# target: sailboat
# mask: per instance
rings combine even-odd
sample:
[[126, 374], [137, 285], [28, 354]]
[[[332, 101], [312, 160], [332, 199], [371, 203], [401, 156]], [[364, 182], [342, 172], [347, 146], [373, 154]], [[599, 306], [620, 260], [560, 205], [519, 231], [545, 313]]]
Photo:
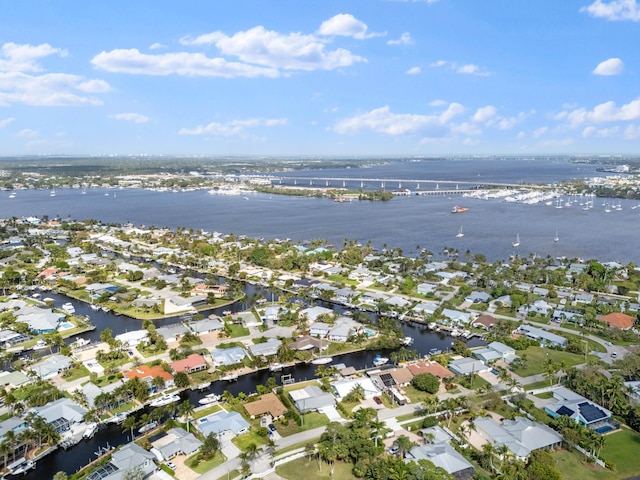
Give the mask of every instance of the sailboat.
[[511, 243], [513, 247], [518, 247], [520, 244], [519, 232], [516, 237], [516, 241]]
[[558, 242], [559, 240], [558, 228], [557, 230], [556, 228], [556, 233], [554, 239], [553, 238], [554, 242]]
[[462, 226], [460, 226], [459, 232], [455, 236], [459, 238], [464, 236], [463, 229], [462, 231]]
[[[325, 356], [321, 355], [316, 357], [311, 360], [311, 363], [315, 365], [322, 365], [330, 363], [334, 360], [331, 356], [323, 355]], [[323, 348], [322, 342], [322, 338], [320, 341], [320, 346], [319, 351], [322, 352]]]
[[55, 189], [52, 189], [50, 192], [50, 197], [55, 197], [56, 195]]

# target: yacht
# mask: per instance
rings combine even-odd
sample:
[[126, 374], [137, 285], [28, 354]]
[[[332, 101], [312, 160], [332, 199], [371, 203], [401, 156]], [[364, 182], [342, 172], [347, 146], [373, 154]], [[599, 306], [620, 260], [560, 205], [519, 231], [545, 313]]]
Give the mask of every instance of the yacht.
[[374, 366], [378, 367], [388, 363], [389, 359], [390, 358], [384, 357], [383, 357], [379, 354], [377, 354], [373, 361]]
[[98, 424], [94, 422], [86, 423], [86, 427], [83, 433], [83, 438], [87, 439], [91, 439], [94, 435], [98, 428]]
[[220, 395], [213, 393], [207, 395], [200, 399], [198, 400], [199, 404], [205, 405], [213, 403], [218, 402], [221, 400], [221, 395]]
[[143, 434], [151, 430], [152, 430], [158, 426], [158, 422], [156, 421], [152, 421], [147, 424], [139, 428], [138, 433]]
[[39, 339], [36, 343], [32, 348], [34, 350], [39, 350], [47, 348], [47, 344], [45, 340]]
[[280, 363], [276, 362], [269, 366], [269, 370], [272, 372], [275, 372], [280, 371], [283, 369], [284, 365]]
[[100, 306], [96, 304], [91, 304], [90, 307], [93, 311], [97, 311], [100, 310]]
[[107, 423], [111, 423], [120, 424], [124, 422], [128, 416], [124, 413], [119, 413], [106, 420]]
[[238, 374], [236, 373], [230, 373], [226, 375], [222, 377], [221, 376], [221, 380], [228, 381], [236, 381], [238, 378]]
[[460, 226], [460, 228], [457, 234], [456, 235], [457, 238], [460, 238], [464, 236], [463, 229], [462, 231], [462, 226]]
[[517, 234], [516, 241], [511, 243], [513, 247], [518, 247], [520, 245], [520, 241], [519, 234]]
[[401, 341], [402, 345], [407, 346], [409, 346], [413, 344], [414, 342], [414, 338], [409, 336], [407, 336]]
[[559, 241], [559, 237], [558, 230], [557, 228], [555, 236], [553, 240], [555, 241], [553, 242], [557, 242]]
[[312, 364], [317, 365], [324, 365], [332, 362], [333, 358], [329, 356], [321, 356], [314, 358], [311, 362]]
[[64, 304], [61, 307], [64, 312], [68, 314], [74, 314], [75, 312], [75, 308], [71, 302], [68, 302]]
[[7, 466], [8, 472], [9, 475], [13, 475], [26, 474], [30, 470], [36, 468], [36, 463], [32, 460], [28, 460], [22, 457]]
[[16, 197], [16, 193], [15, 192], [11, 192], [9, 196], [10, 199], [12, 199]]
[[168, 394], [160, 397], [152, 401], [148, 404], [152, 407], [158, 407], [168, 405], [172, 403], [178, 402], [180, 399], [179, 395], [173, 394]]
[[55, 197], [56, 195], [55, 189], [52, 189], [50, 192], [50, 197]]

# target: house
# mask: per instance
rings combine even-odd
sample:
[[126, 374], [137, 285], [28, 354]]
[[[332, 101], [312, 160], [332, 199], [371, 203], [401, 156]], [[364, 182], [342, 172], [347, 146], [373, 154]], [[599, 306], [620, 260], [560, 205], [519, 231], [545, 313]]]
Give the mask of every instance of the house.
[[580, 313], [568, 310], [562, 309], [555, 309], [551, 315], [551, 319], [556, 322], [560, 323], [564, 321], [568, 321], [576, 324], [583, 325], [584, 323], [584, 317]]
[[442, 310], [442, 316], [456, 323], [462, 323], [466, 324], [470, 323], [472, 317], [471, 313], [463, 312], [446, 308]]
[[412, 374], [414, 376], [424, 373], [429, 373], [437, 377], [441, 380], [454, 377], [455, 375], [452, 371], [443, 366], [437, 362], [433, 361], [421, 361], [416, 363], [408, 365], [407, 368]]
[[196, 354], [192, 354], [184, 359], [176, 361], [171, 363], [171, 367], [174, 372], [179, 372], [192, 373], [205, 370], [209, 367], [202, 355]]
[[333, 310], [324, 307], [318, 306], [306, 308], [300, 311], [300, 315], [306, 318], [309, 323], [313, 323], [317, 320], [320, 315], [329, 315], [333, 314]]
[[299, 412], [304, 413], [312, 411], [317, 411], [331, 407], [335, 407], [336, 401], [333, 395], [327, 392], [323, 392], [317, 385], [310, 385], [301, 389], [289, 391], [289, 394]]
[[264, 357], [273, 356], [277, 354], [278, 350], [282, 343], [281, 339], [271, 338], [265, 342], [256, 344], [249, 345], [248, 348], [250, 352], [254, 357], [258, 357], [262, 356]]
[[35, 373], [39, 377], [44, 380], [51, 378], [70, 368], [73, 362], [70, 358], [59, 354], [55, 354], [45, 358], [44, 360], [38, 363], [32, 365], [28, 368]]
[[303, 336], [296, 339], [296, 340], [289, 344], [290, 348], [297, 351], [301, 351], [315, 349], [320, 349], [323, 345], [322, 340], [309, 336]]
[[443, 469], [457, 480], [469, 480], [473, 478], [475, 474], [474, 466], [468, 461], [450, 445], [445, 442], [440, 443], [429, 443], [411, 448], [404, 459], [405, 462], [417, 462], [421, 460], [426, 460]]
[[556, 403], [546, 405], [544, 409], [551, 417], [556, 418], [559, 416], [567, 416], [573, 419], [576, 423], [580, 423], [594, 430], [596, 433], [603, 434], [619, 428], [619, 423], [611, 417], [612, 412], [565, 387], [559, 387], [552, 390], [553, 398], [557, 400]]
[[190, 294], [192, 296], [197, 296], [204, 295], [206, 296], [211, 295], [215, 298], [222, 298], [226, 296], [228, 288], [226, 285], [208, 285], [204, 283], [197, 284], [191, 289]]
[[622, 330], [628, 330], [632, 328], [635, 324], [636, 318], [627, 314], [618, 312], [614, 312], [603, 316], [597, 317], [597, 320], [606, 323], [611, 327], [618, 328]]
[[270, 305], [265, 308], [262, 315], [262, 320], [266, 322], [270, 321], [274, 323], [278, 321], [281, 309], [279, 306], [274, 305]]
[[487, 372], [492, 369], [482, 361], [466, 357], [464, 357], [459, 359], [453, 360], [449, 362], [449, 369], [454, 373], [458, 375], [467, 375], [480, 373]]
[[516, 350], [500, 342], [494, 341], [482, 349], [474, 350], [472, 352], [474, 357], [487, 362], [499, 359], [503, 360], [507, 363], [510, 363], [518, 357], [515, 355]]
[[427, 294], [434, 293], [437, 289], [437, 285], [430, 283], [420, 283], [416, 288], [418, 294], [425, 295], [429, 295]]
[[335, 322], [333, 327], [329, 330], [328, 335], [329, 340], [339, 342], [346, 342], [350, 337], [364, 332], [364, 329], [363, 325], [355, 321], [349, 317], [343, 316], [345, 317], [339, 317]]
[[381, 393], [375, 386], [370, 378], [366, 377], [358, 377], [360, 378], [344, 379], [333, 382], [330, 384], [335, 396], [341, 399], [347, 395], [355, 388], [359, 386], [364, 390], [364, 397], [368, 399]]
[[83, 421], [83, 417], [88, 411], [88, 410], [69, 398], [62, 398], [49, 403], [41, 407], [33, 407], [30, 411], [43, 418], [45, 422], [53, 425], [57, 433], [61, 433], [70, 430], [71, 426], [75, 424]]
[[327, 323], [321, 322], [315, 322], [310, 326], [309, 333], [312, 336], [320, 338], [323, 338], [327, 336], [331, 328]]
[[539, 299], [530, 304], [521, 306], [517, 311], [522, 314], [534, 313], [539, 314], [545, 316], [549, 314], [549, 312], [555, 308], [544, 300]]
[[210, 351], [213, 361], [213, 365], [217, 367], [224, 366], [228, 366], [236, 364], [241, 363], [247, 355], [246, 351], [242, 347], [234, 346], [236, 347], [224, 348], [220, 348], [214, 349]]
[[208, 318], [198, 321], [193, 322], [189, 322], [188, 327], [191, 332], [197, 335], [209, 333], [216, 332], [220, 331], [224, 329], [224, 325], [222, 321], [218, 318], [214, 317], [215, 318]]
[[87, 480], [121, 480], [126, 478], [126, 473], [135, 469], [141, 469], [143, 479], [149, 476], [158, 469], [154, 462], [155, 456], [133, 442], [131, 442], [111, 454], [111, 459], [107, 464], [99, 468], [87, 476]]
[[472, 291], [466, 298], [465, 296], [465, 300], [470, 302], [473, 303], [488, 303], [491, 298], [491, 296], [489, 293], [480, 291]]
[[166, 432], [164, 436], [153, 442], [151, 452], [161, 461], [165, 461], [170, 459], [179, 454], [189, 456], [197, 452], [203, 443], [195, 437], [193, 433], [189, 433], [180, 428], [172, 428]]
[[7, 390], [11, 390], [30, 383], [33, 380], [23, 373], [19, 371], [2, 371], [0, 374], [0, 387], [1, 387]]
[[418, 314], [421, 314], [425, 316], [432, 316], [439, 307], [438, 303], [432, 302], [434, 303], [421, 303], [413, 307], [412, 311]]
[[527, 336], [528, 338], [539, 341], [543, 345], [550, 345], [559, 346], [563, 348], [566, 346], [566, 340], [565, 338], [542, 329], [527, 324], [523, 324], [512, 333], [521, 333]]
[[560, 448], [563, 440], [561, 435], [545, 425], [532, 421], [527, 418], [518, 416], [513, 420], [504, 419], [500, 424], [490, 417], [475, 418], [475, 428], [477, 432], [497, 449], [503, 445], [520, 461], [526, 461], [531, 452], [542, 449], [546, 450]]
[[549, 291], [547, 288], [539, 287], [538, 288], [537, 286], [533, 288], [532, 292], [535, 296], [536, 295], [543, 297], [547, 297], [549, 295]]
[[156, 333], [160, 335], [168, 342], [175, 342], [179, 340], [186, 332], [191, 330], [187, 326], [181, 323], [178, 323], [156, 328]]
[[238, 412], [232, 412], [220, 411], [198, 419], [195, 421], [195, 427], [206, 437], [211, 433], [215, 433], [219, 437], [223, 436], [232, 438], [238, 435], [249, 432], [250, 425]]
[[106, 385], [102, 387], [97, 386], [91, 382], [88, 382], [81, 387], [80, 391], [86, 400], [88, 406], [95, 408], [95, 401], [98, 396], [105, 393], [112, 393], [122, 385], [125, 383], [121, 380], [117, 380], [117, 381]]
[[263, 415], [268, 414], [274, 419], [278, 419], [286, 414], [288, 410], [274, 393], [270, 392], [260, 396], [258, 400], [243, 404], [245, 409], [252, 419]]
[[147, 338], [149, 332], [146, 330], [132, 330], [115, 336], [115, 339], [119, 341], [124, 345], [130, 347], [135, 347]]
[[495, 317], [486, 314], [484, 315], [480, 315], [479, 317], [472, 321], [472, 326], [483, 328], [489, 330], [494, 326], [497, 321]]
[[171, 388], [174, 384], [173, 376], [158, 365], [151, 367], [144, 365], [140, 365], [129, 371], [124, 373], [125, 377], [130, 380], [134, 378], [138, 378], [148, 384], [150, 392], [156, 391], [157, 386], [153, 385], [153, 381], [156, 377], [160, 377], [164, 382], [164, 388]]
[[38, 309], [40, 311], [17, 316], [16, 321], [28, 324], [29, 330], [37, 334], [43, 334], [52, 333], [56, 331], [61, 323], [65, 321], [65, 314], [44, 309]]
[[576, 294], [575, 299], [574, 299], [576, 303], [582, 303], [589, 304], [593, 302], [594, 298], [595, 298], [593, 294], [584, 292], [579, 292], [581, 293]]
[[27, 428], [27, 424], [25, 420], [16, 416], [12, 416], [0, 422], [0, 442], [2, 442], [7, 434], [11, 431], [16, 436], [26, 428]]

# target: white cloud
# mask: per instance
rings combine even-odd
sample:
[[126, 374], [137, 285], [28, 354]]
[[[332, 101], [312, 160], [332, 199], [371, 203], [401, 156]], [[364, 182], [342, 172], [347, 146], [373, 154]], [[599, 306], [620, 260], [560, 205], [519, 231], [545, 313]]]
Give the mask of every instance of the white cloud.
[[610, 58], [598, 64], [596, 68], [591, 72], [596, 75], [607, 76], [611, 76], [621, 74], [624, 68], [624, 64], [621, 59], [617, 58]]
[[241, 136], [245, 135], [247, 129], [261, 127], [272, 127], [286, 125], [287, 119], [270, 119], [254, 118], [256, 119], [236, 120], [225, 123], [212, 122], [205, 126], [200, 125], [192, 129], [183, 128], [179, 130], [179, 135], [208, 135], [229, 137], [234, 136]]
[[20, 103], [38, 106], [74, 106], [87, 105], [91, 106], [102, 105], [102, 101], [94, 97], [89, 97], [79, 94], [89, 84], [81, 77], [75, 75], [59, 73], [53, 73], [33, 76], [26, 73], [16, 72], [0, 73], [0, 106], [8, 106], [15, 103]]
[[13, 122], [16, 119], [13, 117], [10, 117], [0, 120], [0, 129], [4, 128]]
[[396, 136], [427, 132], [431, 132], [430, 136], [443, 136], [447, 130], [443, 128], [447, 122], [464, 111], [464, 107], [456, 103], [451, 103], [447, 110], [439, 115], [397, 114], [391, 112], [388, 106], [375, 109], [369, 112], [340, 120], [335, 125], [333, 130], [340, 134], [351, 134], [363, 131], [371, 131], [392, 136]]
[[613, 0], [608, 2], [604, 2], [601, 0], [596, 0], [590, 5], [579, 10], [582, 12], [587, 13], [596, 18], [603, 18], [610, 21], [625, 20], [636, 21], [640, 21], [640, 7], [636, 2], [636, 0]]
[[549, 128], [545, 126], [546, 127], [541, 127], [533, 131], [532, 136], [537, 139], [549, 132]]
[[239, 77], [269, 77], [273, 78], [281, 76], [277, 69], [267, 68], [235, 62], [229, 62], [222, 58], [211, 58], [199, 53], [188, 53], [184, 52], [153, 55], [140, 53], [137, 49], [117, 49], [109, 52], [104, 51], [94, 57], [90, 62], [98, 68], [110, 72], [161, 76], [172, 75], [218, 77], [230, 78]]
[[392, 45], [413, 45], [414, 41], [412, 40], [409, 32], [405, 32], [401, 35], [400, 39], [394, 40], [392, 39], [387, 41], [387, 44]]
[[473, 75], [478, 76], [483, 76], [485, 77], [491, 75], [488, 71], [482, 67], [478, 66], [474, 64], [470, 64], [460, 65], [455, 62], [453, 62], [442, 60], [438, 61], [430, 64], [431, 67], [438, 68], [443, 67], [447, 67], [456, 72], [456, 73]]
[[63, 57], [67, 55], [66, 50], [55, 48], [48, 44], [33, 45], [25, 44], [17, 44], [9, 42], [4, 44], [0, 50], [0, 72], [38, 72], [43, 70], [41, 66], [36, 62], [40, 59], [56, 54]]
[[28, 138], [32, 138], [38, 135], [39, 133], [38, 131], [31, 129], [23, 129], [17, 133], [18, 136]]
[[586, 123], [604, 123], [609, 122], [632, 121], [640, 119], [640, 99], [636, 99], [619, 107], [612, 101], [606, 102], [595, 106], [593, 110], [589, 111], [583, 108], [561, 112], [554, 117], [560, 120], [567, 119], [573, 127]]
[[518, 139], [522, 139], [526, 137], [526, 133], [524, 131], [520, 131], [519, 133], [518, 131], [517, 137]]
[[94, 80], [85, 81], [77, 85], [76, 88], [84, 92], [91, 93], [102, 93], [109, 92], [111, 89], [110, 85], [105, 81], [101, 80], [94, 79]]
[[623, 134], [623, 138], [629, 140], [640, 138], [640, 126], [638, 125], [628, 125], [624, 131]]
[[412, 67], [405, 72], [405, 73], [409, 75], [413, 75], [420, 74], [421, 72], [421, 68], [417, 66], [413, 67]]
[[489, 123], [494, 120], [497, 112], [496, 106], [489, 105], [484, 107], [478, 108], [476, 112], [472, 118], [473, 121], [479, 123]]
[[149, 121], [149, 117], [141, 114], [135, 113], [122, 113], [118, 114], [110, 115], [110, 118], [137, 123], [145, 123]]
[[584, 129], [581, 135], [586, 138], [590, 137], [603, 138], [615, 138], [620, 136], [620, 128], [618, 127], [605, 128], [599, 129], [593, 126], [589, 126]]
[[368, 26], [363, 22], [356, 19], [352, 14], [338, 14], [333, 17], [323, 22], [318, 30], [318, 34], [328, 36], [347, 36], [359, 39], [364, 39], [383, 35], [385, 34], [374, 34], [376, 33], [367, 34]]
[[435, 99], [428, 104], [431, 106], [440, 106], [447, 105], [448, 102], [444, 101], [446, 100], [439, 99]]
[[153, 51], [154, 50], [163, 49], [167, 48], [166, 45], [157, 42], [152, 44], [148, 47], [148, 49]]

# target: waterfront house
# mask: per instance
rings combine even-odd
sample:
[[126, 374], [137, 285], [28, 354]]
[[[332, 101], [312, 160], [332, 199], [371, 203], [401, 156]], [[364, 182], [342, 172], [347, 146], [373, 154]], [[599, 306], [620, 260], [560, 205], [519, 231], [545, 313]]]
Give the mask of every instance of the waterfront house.
[[323, 345], [322, 340], [306, 335], [298, 338], [294, 341], [289, 344], [290, 348], [297, 351], [302, 351], [316, 349], [320, 349]]
[[332, 327], [326, 323], [322, 322], [315, 322], [310, 326], [309, 333], [310, 335], [318, 338], [322, 338], [326, 337]]
[[517, 334], [524, 334], [528, 338], [539, 341], [543, 345], [549, 345], [558, 346], [564, 348], [566, 345], [567, 340], [565, 338], [542, 329], [526, 324], [522, 324], [512, 333]]
[[211, 433], [215, 433], [219, 438], [224, 437], [230, 439], [238, 435], [249, 432], [250, 425], [238, 412], [232, 412], [220, 411], [195, 420], [195, 426], [205, 438]]
[[44, 380], [57, 376], [62, 372], [70, 368], [73, 362], [71, 358], [57, 354], [47, 356], [44, 360], [30, 366], [29, 369], [33, 372], [40, 378]]
[[18, 333], [13, 330], [8, 329], [0, 331], [0, 345], [7, 349], [24, 342], [28, 341], [33, 338], [29, 335]]
[[496, 318], [488, 314], [481, 315], [470, 323], [471, 325], [479, 328], [483, 328], [490, 331], [492, 327], [496, 324], [497, 320]]
[[111, 458], [107, 464], [97, 469], [87, 476], [87, 480], [121, 480], [125, 479], [127, 473], [139, 469], [142, 475], [142, 478], [146, 478], [156, 471], [155, 456], [133, 442], [126, 444], [116, 451], [111, 454]]
[[72, 425], [82, 422], [84, 416], [88, 410], [69, 398], [65, 397], [49, 403], [41, 407], [33, 407], [30, 411], [43, 418], [45, 422], [51, 424], [58, 434], [71, 430]]
[[280, 346], [281, 346], [282, 342], [281, 340], [275, 338], [271, 338], [265, 342], [256, 344], [249, 345], [248, 347], [251, 354], [255, 357], [267, 357], [276, 355]]
[[300, 316], [306, 318], [308, 323], [312, 324], [317, 320], [320, 315], [333, 315], [333, 310], [323, 307], [319, 306], [310, 307], [300, 310]]
[[331, 327], [327, 335], [329, 340], [339, 342], [347, 342], [351, 336], [364, 333], [364, 329], [363, 325], [355, 321], [349, 317], [344, 316], [338, 318], [335, 322], [333, 327]]
[[226, 296], [228, 288], [226, 285], [211, 285], [203, 283], [198, 283], [191, 289], [190, 294], [191, 296], [210, 295], [216, 298], [222, 298]]
[[445, 308], [442, 311], [442, 316], [450, 320], [455, 323], [469, 324], [473, 316], [469, 313]]
[[36, 334], [54, 333], [65, 320], [66, 314], [40, 308], [35, 311], [22, 315], [15, 314], [17, 315], [16, 321], [27, 324], [30, 331]]
[[561, 435], [545, 425], [530, 420], [524, 417], [517, 417], [513, 420], [504, 419], [500, 424], [490, 417], [481, 417], [474, 420], [475, 429], [480, 435], [497, 449], [504, 445], [519, 461], [526, 461], [531, 453], [536, 450], [547, 450], [560, 448], [563, 440]]
[[192, 373], [205, 370], [209, 367], [203, 356], [198, 354], [192, 354], [184, 359], [179, 360], [171, 363], [170, 365], [174, 372], [179, 372]]
[[207, 301], [207, 295], [195, 295], [188, 298], [182, 297], [178, 295], [174, 295], [165, 299], [164, 308], [164, 315], [176, 314], [195, 311], [197, 306], [205, 305]]
[[423, 316], [428, 317], [432, 316], [439, 307], [439, 303], [433, 302], [431, 303], [421, 303], [413, 307], [412, 310], [415, 313]]
[[260, 396], [257, 400], [248, 402], [243, 405], [246, 411], [252, 419], [269, 414], [274, 420], [282, 417], [286, 414], [288, 410], [280, 400], [274, 393], [270, 392]]
[[149, 390], [152, 392], [156, 391], [156, 386], [152, 385], [154, 378], [159, 377], [164, 381], [164, 388], [172, 388], [174, 385], [174, 380], [173, 376], [158, 365], [154, 366], [140, 365], [129, 371], [124, 373], [125, 377], [130, 380], [134, 378], [138, 378], [149, 385]]
[[190, 331], [196, 335], [205, 334], [214, 332], [218, 332], [224, 329], [224, 324], [219, 318], [215, 317], [187, 323], [187, 325]]
[[323, 392], [320, 387], [314, 385], [310, 385], [304, 388], [296, 390], [292, 390], [288, 392], [295, 405], [297, 410], [302, 414], [313, 411], [320, 411], [324, 409], [335, 407], [336, 403], [336, 400], [334, 396], [327, 392]]
[[613, 312], [603, 316], [597, 317], [597, 320], [605, 323], [614, 328], [618, 328], [622, 330], [629, 330], [634, 326], [636, 319], [635, 317], [619, 312]]
[[210, 351], [211, 357], [212, 355], [213, 365], [217, 367], [225, 366], [229, 366], [241, 363], [247, 355], [246, 351], [241, 347], [235, 346], [228, 348], [217, 348]]
[[202, 442], [196, 438], [193, 434], [180, 428], [172, 428], [166, 432], [164, 436], [152, 442], [151, 454], [152, 452], [159, 461], [166, 461], [178, 455], [182, 455], [189, 456], [196, 453], [202, 445]]
[[452, 371], [437, 362], [433, 361], [421, 361], [407, 365], [407, 369], [410, 371], [413, 376], [416, 376], [423, 373], [429, 373], [437, 377], [441, 380], [454, 377], [455, 375]]
[[337, 398], [342, 399], [358, 386], [362, 387], [364, 391], [364, 397], [368, 399], [381, 393], [379, 389], [375, 387], [371, 379], [367, 377], [360, 377], [356, 378], [339, 380], [331, 383], [331, 387], [334, 394]]
[[596, 403], [576, 393], [565, 387], [559, 387], [552, 390], [552, 395], [557, 402], [545, 405], [544, 410], [552, 417], [567, 416], [573, 419], [576, 423], [580, 423], [589, 428], [593, 429], [596, 433], [603, 434], [619, 428], [619, 423], [612, 418], [612, 412]]

